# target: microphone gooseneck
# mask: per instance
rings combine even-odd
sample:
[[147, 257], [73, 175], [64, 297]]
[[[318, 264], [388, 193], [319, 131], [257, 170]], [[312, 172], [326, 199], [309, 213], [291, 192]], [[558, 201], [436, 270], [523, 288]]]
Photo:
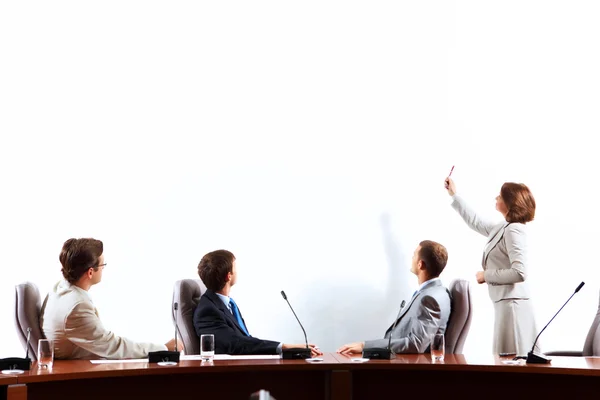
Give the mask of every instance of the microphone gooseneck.
[[284, 291], [282, 289], [281, 294], [282, 296], [284, 300], [285, 300], [292, 311], [300, 326], [304, 334], [306, 346], [307, 350], [309, 347], [306, 332], [304, 328], [296, 314], [287, 298], [287, 297]]
[[174, 351], [177, 351], [178, 347], [177, 339], [178, 335], [178, 327], [177, 323], [178, 319], [178, 312], [177, 314], [178, 308], [178, 302], [175, 302], [173, 308], [174, 306], [175, 320], [175, 347]]
[[532, 347], [531, 352], [534, 352], [535, 346], [540, 336], [543, 332], [549, 325], [560, 312], [566, 305], [577, 292], [584, 286], [585, 282], [581, 282], [578, 286], [573, 293], [563, 305], [552, 318], [544, 327], [539, 333], [536, 338]]
[[29, 358], [28, 357], [30, 344], [31, 328], [29, 326], [27, 329], [27, 335], [26, 352], [25, 359]]
[[539, 333], [536, 337], [531, 350], [527, 355], [526, 360], [527, 363], [540, 364], [548, 363], [552, 360], [546, 356], [542, 354], [536, 354], [534, 350], [538, 340], [540, 336], [560, 312], [578, 291], [582, 288], [585, 283], [581, 282], [575, 290], [563, 305], [544, 327]]
[[395, 320], [391, 330], [387, 348], [389, 350], [391, 350], [391, 343], [393, 331], [398, 321], [398, 319], [405, 305], [405, 300], [402, 300], [400, 307], [400, 309]]

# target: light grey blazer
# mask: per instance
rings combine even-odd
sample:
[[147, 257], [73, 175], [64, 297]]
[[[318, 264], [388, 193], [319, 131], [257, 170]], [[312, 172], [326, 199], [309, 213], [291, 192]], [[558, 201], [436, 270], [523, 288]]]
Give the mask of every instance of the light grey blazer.
[[526, 226], [521, 223], [494, 223], [483, 220], [472, 210], [460, 196], [454, 194], [452, 206], [460, 215], [470, 228], [488, 238], [482, 258], [482, 265], [491, 300], [495, 302], [510, 299], [528, 299], [530, 296], [528, 287], [526, 283], [527, 250], [526, 241]]
[[392, 336], [391, 349], [394, 353], [424, 353], [428, 348], [434, 333], [444, 333], [447, 325], [451, 310], [451, 303], [449, 291], [443, 286], [440, 280], [436, 280], [420, 290], [402, 310], [398, 318], [394, 331], [390, 325], [383, 339], [365, 341], [365, 348], [387, 348], [390, 335]]
[[87, 291], [69, 283], [62, 279], [54, 287], [45, 300], [41, 312], [40, 325], [46, 338], [53, 340], [55, 355], [56, 359], [91, 359], [104, 358], [111, 359], [144, 358], [148, 356], [149, 351], [167, 350], [166, 345], [147, 343], [139, 343], [116, 335], [104, 327], [99, 317], [96, 309]]

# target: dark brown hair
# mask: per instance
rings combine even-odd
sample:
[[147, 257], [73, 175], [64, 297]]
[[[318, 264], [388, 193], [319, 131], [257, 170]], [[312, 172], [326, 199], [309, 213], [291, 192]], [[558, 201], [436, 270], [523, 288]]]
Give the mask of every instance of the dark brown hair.
[[224, 250], [216, 250], [203, 256], [198, 266], [198, 273], [201, 279], [207, 288], [208, 289], [217, 292], [223, 289], [227, 281], [227, 276], [233, 269], [233, 263], [235, 260], [235, 256], [230, 251]]
[[436, 242], [428, 240], [420, 242], [419, 258], [424, 262], [426, 269], [430, 277], [433, 278], [438, 277], [442, 272], [447, 264], [448, 256], [447, 249], [442, 245]]
[[507, 208], [508, 212], [506, 216], [506, 221], [510, 223], [519, 222], [524, 224], [533, 220], [535, 216], [535, 211], [536, 205], [535, 200], [531, 192], [527, 186], [521, 183], [505, 182], [502, 187], [500, 194]]
[[99, 266], [99, 259], [103, 252], [103, 243], [99, 240], [88, 238], [77, 239], [71, 238], [64, 243], [59, 259], [62, 265], [62, 273], [64, 277], [69, 283], [74, 284], [91, 268], [97, 269]]

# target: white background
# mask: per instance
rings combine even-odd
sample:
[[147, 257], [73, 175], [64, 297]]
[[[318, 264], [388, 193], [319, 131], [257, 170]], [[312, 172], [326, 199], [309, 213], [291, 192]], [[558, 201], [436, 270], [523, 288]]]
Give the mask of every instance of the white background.
[[442, 279], [466, 278], [473, 284], [474, 319], [464, 353], [490, 353], [494, 312], [485, 286], [474, 283], [486, 239], [469, 230], [450, 206], [442, 184], [452, 165], [459, 192], [485, 215], [499, 219], [493, 200], [505, 180], [528, 183], [539, 205], [530, 229], [529, 281], [540, 329], [583, 279], [587, 284], [542, 336], [543, 350], [581, 349], [598, 305], [598, 160], [595, 142], [600, 126], [600, 54], [598, 50], [600, 7], [597, 1], [303, 1], [299, 2], [265, 1], [116, 1], [70, 1], [37, 2], [7, 1], [0, 3], [0, 312], [0, 357], [23, 355], [13, 325], [14, 286], [26, 280], [37, 284], [44, 295], [61, 276], [58, 255], [64, 241], [72, 236], [103, 239], [107, 265], [102, 283], [90, 290], [105, 325], [117, 333], [137, 340], [165, 342], [174, 334], [169, 310], [174, 280], [197, 277], [196, 266], [204, 253], [226, 247], [238, 257], [239, 281], [232, 292], [254, 336], [288, 342], [303, 342], [302, 334], [279, 292], [285, 289], [312, 341], [328, 352], [349, 341], [380, 338], [395, 315], [401, 299], [408, 299], [418, 283], [409, 271], [411, 254], [420, 240], [433, 239], [447, 246], [450, 258]]

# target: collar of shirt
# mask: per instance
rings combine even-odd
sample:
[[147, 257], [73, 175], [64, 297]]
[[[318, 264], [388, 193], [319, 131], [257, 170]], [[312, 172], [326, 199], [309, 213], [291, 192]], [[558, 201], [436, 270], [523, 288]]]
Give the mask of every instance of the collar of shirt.
[[63, 279], [63, 280], [59, 281], [55, 286], [55, 292], [60, 295], [66, 293], [70, 291], [74, 291], [79, 293], [83, 296], [89, 301], [93, 303], [92, 299], [88, 291], [81, 288], [74, 284], [72, 284], [67, 281]]
[[419, 292], [421, 291], [428, 286], [433, 283], [437, 281], [440, 281], [440, 278], [438, 277], [436, 277], [422, 283], [420, 286], [417, 291]]
[[230, 303], [230, 297], [217, 293], [215, 293], [221, 300], [229, 311], [231, 312]]

